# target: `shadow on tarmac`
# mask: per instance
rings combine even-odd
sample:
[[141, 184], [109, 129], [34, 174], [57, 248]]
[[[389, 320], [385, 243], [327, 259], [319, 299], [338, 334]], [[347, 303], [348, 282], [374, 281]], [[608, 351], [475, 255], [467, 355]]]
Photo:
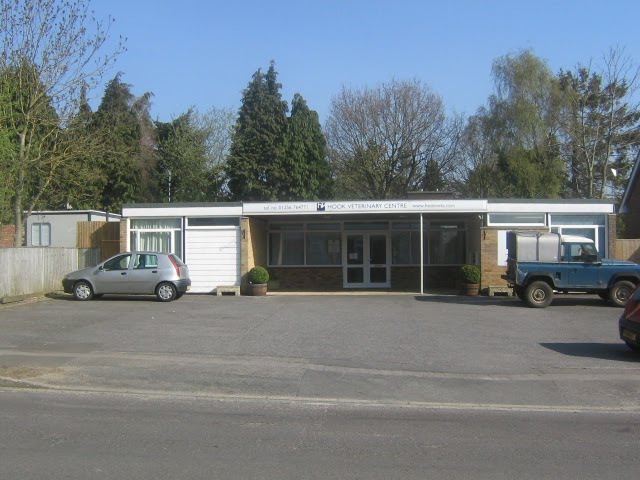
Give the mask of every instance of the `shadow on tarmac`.
[[640, 354], [631, 350], [621, 341], [618, 343], [595, 343], [591, 342], [559, 343], [540, 343], [541, 346], [548, 349], [568, 356], [620, 361], [640, 364]]
[[[525, 303], [516, 297], [500, 296], [489, 297], [481, 296], [446, 295], [431, 294], [429, 295], [417, 295], [414, 297], [416, 301], [432, 303], [445, 303], [463, 305], [467, 304], [472, 305], [485, 305], [524, 308], [529, 308]], [[597, 296], [586, 295], [582, 294], [559, 294], [554, 296], [553, 302], [546, 309], [560, 308], [565, 307], [608, 307], [612, 308], [612, 305], [605, 302]]]

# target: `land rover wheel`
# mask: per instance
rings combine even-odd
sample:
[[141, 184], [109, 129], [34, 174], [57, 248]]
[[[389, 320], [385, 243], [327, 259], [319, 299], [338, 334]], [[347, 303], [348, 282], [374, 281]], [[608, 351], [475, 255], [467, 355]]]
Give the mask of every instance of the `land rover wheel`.
[[543, 281], [535, 281], [528, 285], [525, 291], [525, 301], [528, 306], [535, 308], [545, 308], [550, 304], [553, 298], [553, 291], [550, 285]]
[[609, 291], [609, 299], [611, 303], [615, 306], [620, 307], [624, 307], [627, 300], [635, 288], [635, 286], [631, 281], [622, 280], [617, 282], [613, 285]]

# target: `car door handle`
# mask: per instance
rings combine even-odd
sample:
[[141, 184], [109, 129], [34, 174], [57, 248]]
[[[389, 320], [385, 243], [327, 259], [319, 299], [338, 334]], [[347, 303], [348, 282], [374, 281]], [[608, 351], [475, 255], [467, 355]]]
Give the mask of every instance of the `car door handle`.
[[127, 275], [127, 272], [121, 272], [121, 274], [122, 276]]
[[154, 273], [154, 274], [159, 272], [157, 271], [159, 270], [153, 270], [152, 273]]

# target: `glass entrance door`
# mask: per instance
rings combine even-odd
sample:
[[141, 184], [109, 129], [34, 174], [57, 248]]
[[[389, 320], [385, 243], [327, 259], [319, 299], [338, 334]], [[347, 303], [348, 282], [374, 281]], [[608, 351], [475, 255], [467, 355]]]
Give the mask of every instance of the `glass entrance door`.
[[344, 236], [343, 242], [345, 246], [344, 251], [346, 257], [343, 262], [344, 268], [344, 287], [377, 288], [385, 288], [390, 286], [388, 258], [388, 237], [386, 233], [349, 233]]

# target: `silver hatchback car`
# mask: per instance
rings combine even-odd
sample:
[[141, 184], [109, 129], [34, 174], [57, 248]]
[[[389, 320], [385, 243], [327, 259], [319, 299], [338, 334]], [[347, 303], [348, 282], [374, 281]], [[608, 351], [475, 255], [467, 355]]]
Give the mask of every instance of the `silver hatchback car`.
[[188, 267], [176, 256], [172, 254], [153, 252], [129, 252], [119, 254], [94, 267], [87, 268], [67, 274], [62, 282], [65, 293], [72, 293], [77, 300], [87, 300], [107, 294], [155, 294], [160, 301], [168, 302], [181, 297], [191, 286]]

